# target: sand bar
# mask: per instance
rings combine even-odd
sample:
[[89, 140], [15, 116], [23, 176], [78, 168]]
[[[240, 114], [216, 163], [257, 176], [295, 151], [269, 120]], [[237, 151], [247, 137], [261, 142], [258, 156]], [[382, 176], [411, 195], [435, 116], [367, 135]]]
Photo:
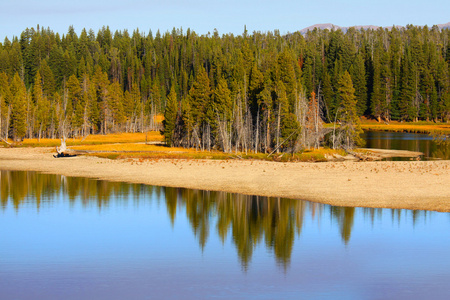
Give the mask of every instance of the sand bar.
[[246, 160], [187, 160], [183, 159], [135, 160], [112, 160], [93, 157], [81, 156], [66, 158], [53, 158], [54, 149], [46, 148], [0, 148], [0, 170], [26, 170], [57, 174], [145, 184], [231, 192], [254, 195], [292, 198], [342, 206], [415, 209], [450, 212], [450, 161], [415, 161], [389, 162], [385, 161], [367, 162], [287, 163]]

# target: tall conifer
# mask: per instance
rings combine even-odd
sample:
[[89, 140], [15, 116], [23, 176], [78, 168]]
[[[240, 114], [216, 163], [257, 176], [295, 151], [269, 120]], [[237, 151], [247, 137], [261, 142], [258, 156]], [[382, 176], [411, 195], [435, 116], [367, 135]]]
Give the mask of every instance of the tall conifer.
[[341, 123], [340, 130], [343, 135], [343, 144], [346, 149], [352, 149], [355, 145], [360, 146], [363, 142], [360, 136], [362, 132], [360, 124], [360, 120], [357, 113], [357, 104], [355, 96], [355, 88], [354, 90], [350, 74], [346, 71], [342, 76], [338, 83], [339, 85], [338, 91], [338, 95], [340, 102], [340, 115], [339, 119]]

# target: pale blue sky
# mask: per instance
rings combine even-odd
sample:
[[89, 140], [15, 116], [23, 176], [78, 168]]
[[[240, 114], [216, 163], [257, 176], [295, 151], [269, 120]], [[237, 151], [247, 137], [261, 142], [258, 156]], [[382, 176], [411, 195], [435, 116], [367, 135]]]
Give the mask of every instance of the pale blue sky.
[[176, 0], [80, 0], [76, 1], [52, 0], [0, 0], [0, 42], [6, 37], [19, 36], [24, 29], [34, 27], [38, 24], [61, 34], [66, 34], [71, 24], [79, 34], [83, 28], [92, 29], [96, 32], [104, 25], [108, 25], [112, 31], [128, 29], [130, 33], [137, 28], [142, 32], [148, 33], [150, 29], [155, 33], [158, 29], [162, 32], [182, 27], [184, 31], [188, 28], [200, 34], [207, 34], [217, 28], [220, 35], [225, 33], [242, 34], [245, 24], [250, 33], [254, 31], [272, 31], [277, 28], [282, 33], [293, 32], [318, 23], [332, 23], [340, 26], [363, 25], [377, 25], [384, 26], [413, 24], [418, 25], [432, 25], [450, 22], [450, 0], [433, 0], [429, 1], [419, 0], [379, 0], [375, 1], [353, 0], [277, 0], [192, 0], [188, 1]]

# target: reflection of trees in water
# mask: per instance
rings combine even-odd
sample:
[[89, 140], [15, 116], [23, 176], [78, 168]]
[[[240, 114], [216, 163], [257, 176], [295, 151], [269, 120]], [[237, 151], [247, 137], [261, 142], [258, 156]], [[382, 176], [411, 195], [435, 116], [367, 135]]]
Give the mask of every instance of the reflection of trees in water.
[[9, 200], [17, 211], [23, 203], [28, 202], [34, 203], [39, 210], [42, 202], [52, 202], [58, 195], [54, 192], [60, 189], [62, 178], [61, 176], [49, 175], [37, 176], [37, 174], [33, 172], [0, 171], [0, 193], [1, 199], [0, 199], [2, 208], [5, 208]]
[[448, 160], [450, 159], [450, 145], [439, 145], [437, 150], [432, 153], [432, 157], [434, 158]]
[[152, 186], [136, 185], [119, 182], [111, 182], [78, 177], [67, 177], [59, 175], [43, 174], [36, 172], [8, 171], [0, 171], [0, 181], [1, 185], [0, 192], [1, 197], [0, 201], [2, 208], [5, 208], [9, 200], [18, 211], [22, 205], [28, 204], [35, 204], [38, 209], [43, 205], [47, 204], [50, 205], [54, 202], [58, 201], [63, 194], [72, 205], [81, 200], [83, 206], [90, 206], [95, 205], [100, 209], [108, 206], [112, 198], [117, 203], [124, 202], [128, 203], [131, 195], [135, 202], [142, 198], [141, 195], [152, 193], [154, 190], [158, 196], [162, 193], [157, 191], [162, 188]]
[[[1, 208], [5, 209], [10, 202], [17, 211], [24, 205], [35, 205], [37, 209], [44, 205], [51, 205], [64, 197], [73, 205], [80, 201], [82, 206], [97, 206], [99, 210], [107, 208], [112, 200], [116, 204], [129, 205], [131, 200], [136, 206], [141, 201], [159, 201], [164, 198], [168, 215], [173, 226], [179, 211], [185, 213], [202, 251], [207, 243], [211, 230], [215, 230], [224, 244], [229, 236], [237, 251], [239, 259], [244, 269], [248, 267], [256, 247], [263, 243], [274, 255], [278, 264], [285, 268], [289, 266], [295, 238], [300, 236], [305, 217], [318, 218], [327, 211], [339, 229], [342, 240], [345, 244], [349, 244], [357, 210], [374, 226], [383, 215], [382, 209], [337, 207], [296, 200], [243, 195], [218, 192], [160, 187], [95, 180], [85, 178], [67, 177], [57, 175], [41, 174], [34, 172], [0, 171]], [[428, 212], [422, 211], [391, 210], [393, 224], [400, 221], [402, 217], [411, 217], [413, 225], [420, 219], [426, 218]]]
[[433, 152], [431, 156], [435, 158], [448, 160], [449, 158], [450, 160], [450, 135], [442, 132], [438, 132], [438, 133], [431, 134], [433, 138], [433, 140], [437, 145], [437, 150]]
[[303, 217], [303, 208], [305, 204], [303, 201], [242, 195], [208, 191], [168, 188], [165, 189], [167, 210], [173, 223], [178, 206], [183, 207], [195, 235], [203, 251], [215, 221], [215, 229], [223, 244], [229, 235], [236, 248], [240, 260], [244, 268], [248, 266], [256, 246], [264, 241], [267, 247], [273, 251], [278, 262], [286, 267], [289, 263], [296, 232], [300, 234]]
[[354, 221], [355, 209], [354, 207], [336, 207], [332, 206], [331, 209], [331, 213], [332, 217], [336, 220], [339, 226], [342, 239], [346, 245], [349, 242]]

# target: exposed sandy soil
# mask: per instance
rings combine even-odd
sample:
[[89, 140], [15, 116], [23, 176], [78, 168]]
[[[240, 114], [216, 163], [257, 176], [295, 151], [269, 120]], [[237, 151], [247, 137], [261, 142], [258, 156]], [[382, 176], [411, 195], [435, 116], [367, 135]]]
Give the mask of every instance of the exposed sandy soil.
[[450, 161], [370, 162], [287, 163], [245, 160], [228, 160], [224, 161], [202, 160], [112, 160], [82, 156], [66, 158], [53, 158], [54, 149], [46, 148], [0, 148], [0, 170], [28, 170], [72, 176], [79, 176], [134, 183], [232, 192], [255, 195], [293, 198], [342, 206], [375, 207], [433, 210], [437, 211], [450, 212]]

